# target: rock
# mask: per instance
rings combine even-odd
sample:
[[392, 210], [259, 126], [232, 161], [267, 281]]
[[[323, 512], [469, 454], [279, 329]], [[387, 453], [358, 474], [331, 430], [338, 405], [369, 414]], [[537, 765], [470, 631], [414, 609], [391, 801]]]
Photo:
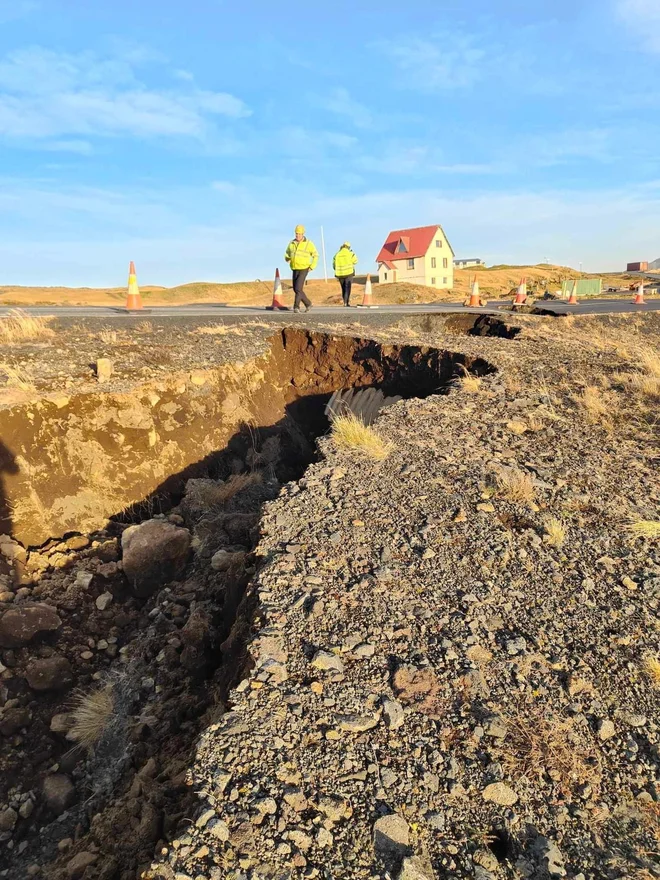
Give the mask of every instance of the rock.
[[379, 722], [379, 717], [371, 715], [347, 714], [337, 715], [337, 724], [341, 730], [351, 732], [364, 732], [377, 726]]
[[91, 544], [90, 539], [86, 536], [81, 535], [77, 535], [69, 538], [65, 541], [67, 548], [74, 551], [83, 549], [87, 548]]
[[76, 585], [84, 589], [88, 589], [92, 582], [94, 578], [94, 574], [92, 572], [84, 571], [79, 571], [76, 573], [76, 577], [75, 581]]
[[96, 361], [95, 372], [99, 382], [105, 382], [109, 380], [113, 371], [113, 364], [111, 360], [107, 358], [101, 358]]
[[608, 719], [602, 719], [598, 726], [598, 735], [600, 740], [604, 742], [610, 739], [616, 735], [616, 730], [613, 722]]
[[232, 566], [239, 565], [245, 558], [245, 552], [232, 552], [225, 549], [220, 549], [211, 557], [211, 566], [215, 571], [222, 572], [229, 570]]
[[66, 865], [67, 876], [73, 880], [77, 880], [82, 877], [88, 867], [97, 861], [98, 855], [87, 851], [83, 851], [74, 856]]
[[319, 650], [314, 656], [311, 662], [315, 668], [326, 671], [344, 672], [344, 665], [340, 657], [330, 652]]
[[507, 653], [511, 656], [515, 656], [525, 651], [527, 646], [526, 640], [522, 637], [517, 637], [517, 638], [508, 640], [506, 643], [506, 647]]
[[66, 735], [73, 725], [74, 720], [71, 714], [67, 713], [57, 713], [51, 718], [50, 729], [51, 732], [61, 735]]
[[10, 539], [9, 540], [0, 544], [0, 553], [6, 558], [12, 561], [23, 563], [25, 563], [27, 559], [27, 552], [23, 546]]
[[561, 878], [566, 876], [567, 872], [564, 865], [564, 859], [557, 845], [551, 840], [543, 836], [539, 835], [532, 844], [532, 850], [536, 857], [540, 867], [545, 870], [546, 874], [551, 878]]
[[505, 784], [501, 782], [496, 782], [488, 785], [482, 792], [483, 799], [502, 806], [511, 806], [517, 802], [518, 796], [515, 791]]
[[405, 716], [403, 706], [398, 701], [390, 700], [385, 700], [383, 704], [383, 715], [387, 726], [391, 729], [397, 729], [401, 727], [405, 720]]
[[446, 711], [445, 701], [443, 700], [441, 683], [433, 670], [429, 668], [419, 668], [412, 665], [402, 665], [395, 672], [393, 678], [393, 685], [398, 697], [405, 703], [413, 706], [414, 710], [435, 718], [443, 717]]
[[322, 796], [318, 802], [318, 810], [332, 822], [337, 823], [344, 819], [349, 818], [352, 814], [352, 809], [349, 802], [341, 798], [334, 796]]
[[51, 657], [31, 661], [27, 668], [25, 676], [31, 688], [37, 691], [60, 690], [70, 687], [73, 682], [73, 673], [69, 661], [61, 655], [55, 655]]
[[230, 837], [230, 833], [228, 825], [223, 820], [216, 818], [208, 823], [207, 830], [212, 836], [222, 842], [227, 842]]
[[23, 605], [19, 608], [13, 608], [5, 612], [0, 620], [0, 647], [7, 648], [15, 648], [25, 646], [37, 635], [58, 630], [62, 622], [55, 609], [49, 605], [41, 603], [33, 605]]
[[302, 852], [306, 852], [312, 846], [313, 840], [309, 835], [299, 830], [294, 830], [289, 833], [289, 840]]
[[0, 832], [11, 832], [13, 829], [18, 819], [18, 813], [12, 808], [7, 806], [0, 814]]
[[27, 727], [30, 722], [32, 717], [30, 711], [26, 708], [18, 707], [5, 709], [0, 718], [0, 734], [8, 737], [13, 735], [18, 732], [21, 728]]
[[410, 841], [409, 827], [406, 821], [398, 814], [394, 813], [380, 818], [375, 822], [373, 832], [374, 846], [377, 854], [385, 858], [393, 856], [405, 856], [410, 855], [409, 845]]
[[201, 828], [207, 825], [210, 820], [215, 817], [215, 809], [209, 809], [202, 813], [197, 819], [195, 823], [196, 827]]
[[20, 817], [25, 819], [29, 818], [32, 814], [34, 810], [34, 802], [29, 798], [20, 805], [19, 812]]
[[404, 858], [401, 869], [397, 876], [397, 880], [434, 880], [435, 875], [428, 863], [417, 856]]
[[53, 774], [46, 777], [43, 783], [43, 791], [44, 799], [48, 808], [58, 816], [74, 803], [76, 795], [75, 788], [69, 777], [63, 774]]
[[147, 597], [165, 584], [180, 577], [184, 572], [191, 541], [189, 531], [165, 521], [157, 520], [149, 520], [139, 525], [131, 526], [122, 533], [123, 565], [124, 572], [138, 597]]
[[95, 604], [98, 610], [104, 611], [111, 605], [113, 601], [113, 594], [109, 592], [105, 592], [99, 595], [95, 601]]

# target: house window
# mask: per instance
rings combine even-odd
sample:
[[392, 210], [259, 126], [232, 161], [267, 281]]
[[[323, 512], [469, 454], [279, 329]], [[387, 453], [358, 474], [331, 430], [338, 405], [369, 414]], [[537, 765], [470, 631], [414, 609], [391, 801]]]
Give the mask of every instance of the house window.
[[448, 282], [448, 278], [447, 277], [443, 277], [443, 285], [447, 285]]
[[431, 258], [431, 268], [436, 268], [436, 258]]
[[448, 260], [447, 258], [443, 258], [443, 268], [447, 268], [448, 266]]
[[415, 264], [414, 259], [408, 259], [407, 264], [408, 262], [408, 268], [410, 269], [414, 269]]
[[437, 240], [435, 242], [437, 248], [442, 247], [442, 240]]
[[436, 282], [436, 278], [435, 277], [431, 277], [431, 285], [434, 286], [435, 286]]
[[399, 253], [403, 253], [407, 252], [407, 249], [403, 241], [404, 240], [400, 240], [397, 248], [397, 252]]
[[384, 280], [387, 281], [388, 273], [386, 272], [388, 271], [384, 272]]

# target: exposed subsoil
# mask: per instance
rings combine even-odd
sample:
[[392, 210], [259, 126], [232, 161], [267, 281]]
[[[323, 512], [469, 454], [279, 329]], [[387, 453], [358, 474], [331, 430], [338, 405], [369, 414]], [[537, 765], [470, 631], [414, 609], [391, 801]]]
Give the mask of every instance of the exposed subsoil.
[[[530, 877], [614, 878], [658, 876], [657, 697], [642, 661], [657, 652], [660, 555], [657, 542], [630, 538], [623, 525], [626, 515], [659, 520], [657, 400], [632, 393], [625, 379], [635, 371], [634, 344], [658, 344], [656, 315], [632, 320], [569, 320], [570, 334], [530, 317], [486, 325], [445, 319], [372, 330], [354, 327], [352, 341], [339, 344], [306, 333], [291, 336], [291, 363], [314, 365], [291, 376], [290, 418], [235, 433], [154, 527], [189, 532], [192, 559], [152, 587], [126, 575], [125, 515], [94, 534], [50, 543], [37, 554], [53, 560], [26, 583], [8, 582], [0, 612], [0, 640], [7, 615], [38, 607], [35, 633], [21, 645], [15, 618], [4, 629], [19, 645], [0, 646], [3, 754], [0, 835], [10, 877], [154, 878], [369, 877], [375, 878]], [[337, 450], [327, 437], [314, 464], [314, 437], [326, 429], [319, 412], [330, 391], [348, 379], [412, 397], [383, 412], [375, 429], [394, 446], [384, 463]], [[71, 689], [89, 690], [111, 683], [113, 711], [91, 754], [71, 742]], [[582, 404], [584, 387], [597, 388], [606, 408], [595, 420]], [[29, 570], [29, 554], [4, 542], [5, 561]], [[256, 328], [247, 356], [263, 356], [268, 328]], [[459, 363], [482, 376], [475, 390], [461, 384]], [[138, 385], [115, 349], [118, 382]], [[549, 520], [560, 520], [567, 534], [559, 544], [550, 541]], [[512, 497], [510, 476], [526, 476], [524, 497]], [[209, 352], [235, 350], [228, 333]], [[238, 492], [227, 489], [240, 474], [250, 477]], [[188, 350], [185, 370], [200, 363]]]

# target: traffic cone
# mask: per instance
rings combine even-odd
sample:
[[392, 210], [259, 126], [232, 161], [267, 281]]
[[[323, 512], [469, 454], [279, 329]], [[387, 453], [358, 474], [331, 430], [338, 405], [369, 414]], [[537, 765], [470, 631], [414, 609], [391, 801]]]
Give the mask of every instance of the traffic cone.
[[566, 304], [578, 304], [577, 293], [577, 280], [575, 280], [572, 288], [570, 296]]
[[271, 306], [267, 307], [267, 310], [288, 310], [288, 309], [283, 300], [283, 294], [281, 281], [280, 277], [279, 268], [276, 269], [273, 292], [273, 298]]
[[475, 275], [475, 277], [471, 289], [469, 300], [467, 304], [468, 307], [481, 307], [482, 303], [479, 291], [479, 284], [477, 279]]
[[134, 261], [131, 261], [129, 269], [128, 290], [127, 292], [126, 309], [130, 311], [142, 310], [143, 306], [136, 276]]
[[515, 297], [513, 302], [513, 306], [525, 304], [527, 299], [526, 280], [527, 279], [523, 278], [520, 283]]
[[635, 304], [641, 305], [645, 304], [644, 295], [644, 285], [642, 281], [637, 289], [636, 294], [632, 302]]
[[372, 297], [372, 288], [371, 275], [367, 273], [364, 293], [363, 300], [362, 304], [357, 306], [359, 308], [378, 308], [378, 306], [373, 304]]

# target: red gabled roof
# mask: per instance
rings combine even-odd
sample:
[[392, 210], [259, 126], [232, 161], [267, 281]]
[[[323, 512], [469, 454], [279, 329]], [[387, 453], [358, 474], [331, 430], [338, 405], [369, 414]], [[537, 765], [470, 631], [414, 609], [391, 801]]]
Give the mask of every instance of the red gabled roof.
[[[409, 229], [395, 230], [390, 233], [377, 258], [377, 262], [388, 262], [393, 260], [410, 259], [423, 256], [427, 253], [437, 231], [441, 227], [437, 225]], [[402, 238], [407, 250], [397, 254], [397, 248]]]

